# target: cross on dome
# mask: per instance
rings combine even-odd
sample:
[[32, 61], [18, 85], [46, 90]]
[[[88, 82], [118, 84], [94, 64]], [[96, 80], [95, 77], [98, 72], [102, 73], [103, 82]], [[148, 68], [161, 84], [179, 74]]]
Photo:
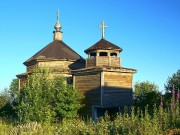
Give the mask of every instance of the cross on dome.
[[59, 20], [59, 9], [57, 12], [57, 19], [56, 23], [54, 27], [56, 30], [56, 31], [60, 31], [61, 27], [62, 27]]
[[59, 23], [59, 8], [57, 11], [57, 20]]
[[99, 28], [101, 28], [102, 34], [102, 39], [104, 39], [105, 29], [105, 28], [109, 27], [104, 25], [104, 21], [102, 21], [102, 25], [99, 25]]

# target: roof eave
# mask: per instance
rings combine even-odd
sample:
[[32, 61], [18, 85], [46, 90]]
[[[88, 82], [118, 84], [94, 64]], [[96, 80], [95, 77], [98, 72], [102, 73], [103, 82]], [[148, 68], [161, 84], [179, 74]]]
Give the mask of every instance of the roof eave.
[[73, 62], [78, 61], [85, 61], [85, 59], [81, 57], [82, 58], [74, 60], [72, 59], [61, 59], [53, 58], [39, 59], [34, 59], [30, 61], [26, 61], [23, 63], [25, 66], [29, 66], [37, 63], [37, 62], [41, 62], [54, 61], [69, 61]]
[[117, 49], [109, 48], [111, 49], [103, 48], [96, 48], [94, 49], [88, 49], [84, 51], [87, 55], [89, 52], [90, 52], [98, 50], [113, 50], [121, 52], [124, 50], [120, 48], [121, 49]]
[[102, 72], [100, 71], [114, 72], [129, 73], [133, 74], [138, 72], [137, 71], [136, 69], [128, 68], [119, 67], [105, 66], [93, 66], [95, 67], [91, 67], [80, 69], [70, 71], [73, 73], [71, 74], [82, 74], [84, 72]]

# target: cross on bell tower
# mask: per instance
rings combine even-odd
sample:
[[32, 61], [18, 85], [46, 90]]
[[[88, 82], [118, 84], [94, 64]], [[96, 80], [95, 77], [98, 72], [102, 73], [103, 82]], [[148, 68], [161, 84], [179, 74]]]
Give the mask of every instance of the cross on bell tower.
[[101, 28], [102, 34], [102, 39], [104, 39], [105, 29], [105, 28], [109, 27], [104, 25], [104, 21], [102, 21], [102, 25], [99, 25], [99, 28]]

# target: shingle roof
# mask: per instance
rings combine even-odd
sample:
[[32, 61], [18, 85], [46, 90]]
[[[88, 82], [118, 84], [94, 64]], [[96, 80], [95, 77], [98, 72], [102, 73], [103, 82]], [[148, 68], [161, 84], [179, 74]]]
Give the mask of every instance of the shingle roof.
[[122, 50], [123, 49], [114, 44], [104, 39], [102, 39], [96, 43], [84, 51], [85, 53], [89, 53], [88, 52], [100, 49], [111, 50], [119, 50], [121, 53]]
[[26, 65], [30, 62], [36, 60], [48, 60], [51, 59], [49, 60], [57, 59], [55, 60], [59, 59], [76, 60], [84, 60], [84, 58], [83, 58], [77, 53], [62, 41], [56, 40], [52, 42], [38, 52], [26, 61], [23, 63]]

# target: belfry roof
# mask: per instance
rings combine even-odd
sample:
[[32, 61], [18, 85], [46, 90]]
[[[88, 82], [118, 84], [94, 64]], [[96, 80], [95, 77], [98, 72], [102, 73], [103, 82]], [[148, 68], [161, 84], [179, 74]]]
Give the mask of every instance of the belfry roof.
[[24, 63], [25, 65], [29, 65], [27, 64], [33, 61], [40, 60], [38, 61], [45, 60], [59, 60], [61, 59], [65, 60], [63, 59], [70, 60], [84, 60], [84, 58], [83, 58], [77, 53], [62, 41], [58, 40], [55, 40], [49, 44], [42, 49], [26, 61]]
[[123, 49], [118, 46], [102, 38], [102, 39], [90, 47], [83, 52], [87, 53], [88, 53], [88, 52], [101, 49], [106, 50], [117, 50], [121, 52], [122, 50]]

